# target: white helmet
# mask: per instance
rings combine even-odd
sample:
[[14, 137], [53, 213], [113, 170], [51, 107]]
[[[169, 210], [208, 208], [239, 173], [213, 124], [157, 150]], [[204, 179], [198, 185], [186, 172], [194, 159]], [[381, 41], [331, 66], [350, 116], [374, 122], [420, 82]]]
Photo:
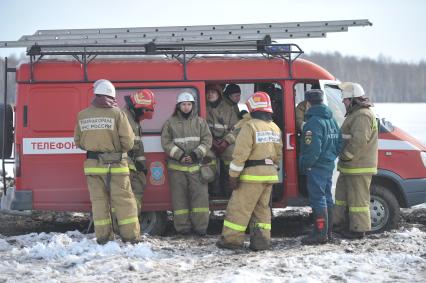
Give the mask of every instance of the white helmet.
[[191, 94], [187, 92], [182, 92], [184, 93], [180, 93], [177, 98], [177, 104], [181, 103], [182, 102], [195, 102], [194, 96]]
[[344, 82], [338, 85], [339, 87], [342, 91], [342, 98], [352, 98], [364, 96], [365, 94], [364, 90], [361, 85], [357, 83], [348, 82]]
[[93, 86], [95, 94], [104, 95], [116, 98], [116, 93], [114, 85], [108, 80], [102, 79], [100, 79], [95, 82]]

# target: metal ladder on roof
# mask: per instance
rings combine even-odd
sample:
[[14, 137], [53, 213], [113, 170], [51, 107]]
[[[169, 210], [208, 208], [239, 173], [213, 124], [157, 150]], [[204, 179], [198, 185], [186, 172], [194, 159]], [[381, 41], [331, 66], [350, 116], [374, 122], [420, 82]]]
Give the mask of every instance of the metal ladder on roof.
[[[0, 41], [0, 48], [9, 48], [26, 47], [29, 54], [42, 54], [43, 52], [51, 54], [81, 54], [82, 52], [104, 54], [160, 54], [171, 53], [182, 50], [185, 45], [187, 52], [202, 54], [220, 54], [233, 52], [237, 53], [248, 52], [258, 53], [265, 52], [264, 46], [271, 45], [273, 41], [287, 39], [314, 38], [326, 37], [328, 32], [346, 32], [349, 27], [366, 26], [372, 25], [367, 19], [359, 20], [325, 21], [274, 23], [215, 25], [182, 26], [124, 28], [82, 29], [37, 30], [33, 35], [25, 35], [16, 41]], [[284, 50], [280, 52], [289, 52], [289, 50]], [[269, 52], [274, 52], [272, 48]]]
[[162, 55], [174, 58], [181, 62], [184, 69], [184, 79], [186, 79], [186, 65], [193, 58], [199, 55], [230, 55], [251, 54], [264, 56], [268, 58], [277, 57], [287, 60], [290, 75], [292, 62], [304, 53], [298, 45], [291, 43], [276, 43], [277, 40], [326, 37], [328, 32], [343, 32], [348, 31], [349, 27], [368, 26], [373, 24], [366, 19], [360, 20], [324, 21], [275, 23], [214, 25], [151, 27], [127, 28], [81, 29], [39, 30], [32, 35], [25, 35], [16, 41], [0, 41], [0, 48], [14, 48], [25, 47], [30, 58], [31, 72], [31, 81], [33, 81], [33, 66], [45, 56], [64, 55], [70, 55], [81, 63], [84, 67], [84, 77], [87, 81], [87, 64], [100, 55], [124, 56], [129, 55]]

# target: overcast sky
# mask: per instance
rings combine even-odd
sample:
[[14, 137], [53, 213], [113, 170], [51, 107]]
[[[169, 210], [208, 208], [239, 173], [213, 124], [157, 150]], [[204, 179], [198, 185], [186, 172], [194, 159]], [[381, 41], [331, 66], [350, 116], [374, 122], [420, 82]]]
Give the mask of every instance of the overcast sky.
[[[403, 61], [416, 63], [421, 60], [426, 61], [426, 1], [422, 0], [355, 0], [351, 1], [335, 0], [274, 0], [211, 0], [207, 1], [195, 0], [77, 0], [66, 1], [52, 0], [0, 0], [0, 40], [18, 40], [20, 36], [34, 33], [38, 29], [114, 28], [119, 27], [136, 27], [159, 26], [231, 24], [331, 20], [368, 19], [373, 23], [373, 27], [360, 27], [350, 28], [349, 32], [329, 34], [327, 38], [292, 41], [299, 44], [304, 51], [332, 52], [338, 51], [345, 55], [352, 55], [373, 58], [383, 55], [396, 61]], [[25, 50], [0, 49], [0, 56], [6, 56]]]

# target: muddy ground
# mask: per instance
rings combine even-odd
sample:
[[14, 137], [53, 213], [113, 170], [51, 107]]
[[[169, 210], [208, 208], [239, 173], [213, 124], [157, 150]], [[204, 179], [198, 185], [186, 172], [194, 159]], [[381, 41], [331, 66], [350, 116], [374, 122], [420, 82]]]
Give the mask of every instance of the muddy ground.
[[[90, 215], [86, 213], [45, 212], [36, 211], [38, 212], [28, 212], [23, 215], [12, 215], [0, 212], [0, 233], [4, 236], [10, 236], [21, 235], [36, 232], [34, 233], [63, 232], [77, 230], [83, 233], [87, 232], [90, 221]], [[272, 237], [296, 237], [306, 233], [311, 222], [309, 215], [306, 209], [292, 209], [275, 212], [272, 224]], [[401, 209], [401, 216], [400, 227], [408, 228], [416, 224], [421, 230], [426, 231], [426, 208], [418, 209]], [[223, 213], [212, 215], [208, 229], [208, 235], [217, 235], [221, 233], [223, 218]], [[170, 219], [166, 229], [165, 236], [174, 236], [175, 232]], [[93, 233], [93, 227], [88, 231]]]

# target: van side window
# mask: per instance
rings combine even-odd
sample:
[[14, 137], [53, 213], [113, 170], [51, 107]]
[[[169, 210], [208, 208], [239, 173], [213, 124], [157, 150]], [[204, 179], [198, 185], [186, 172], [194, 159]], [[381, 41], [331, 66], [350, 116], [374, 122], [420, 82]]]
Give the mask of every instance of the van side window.
[[[176, 99], [179, 94], [185, 91], [190, 93], [194, 96], [196, 101], [196, 105], [199, 105], [198, 91], [193, 88], [148, 88], [153, 91], [155, 95], [155, 101], [156, 101], [154, 114], [152, 119], [148, 120], [143, 120], [142, 125], [142, 131], [145, 133], [156, 134], [160, 133], [164, 123], [167, 121], [174, 112], [176, 103]], [[120, 108], [124, 107], [125, 102], [124, 100], [124, 96], [130, 95], [142, 89], [142, 88], [123, 89], [117, 88], [117, 101]], [[199, 106], [196, 107], [199, 109]]]

